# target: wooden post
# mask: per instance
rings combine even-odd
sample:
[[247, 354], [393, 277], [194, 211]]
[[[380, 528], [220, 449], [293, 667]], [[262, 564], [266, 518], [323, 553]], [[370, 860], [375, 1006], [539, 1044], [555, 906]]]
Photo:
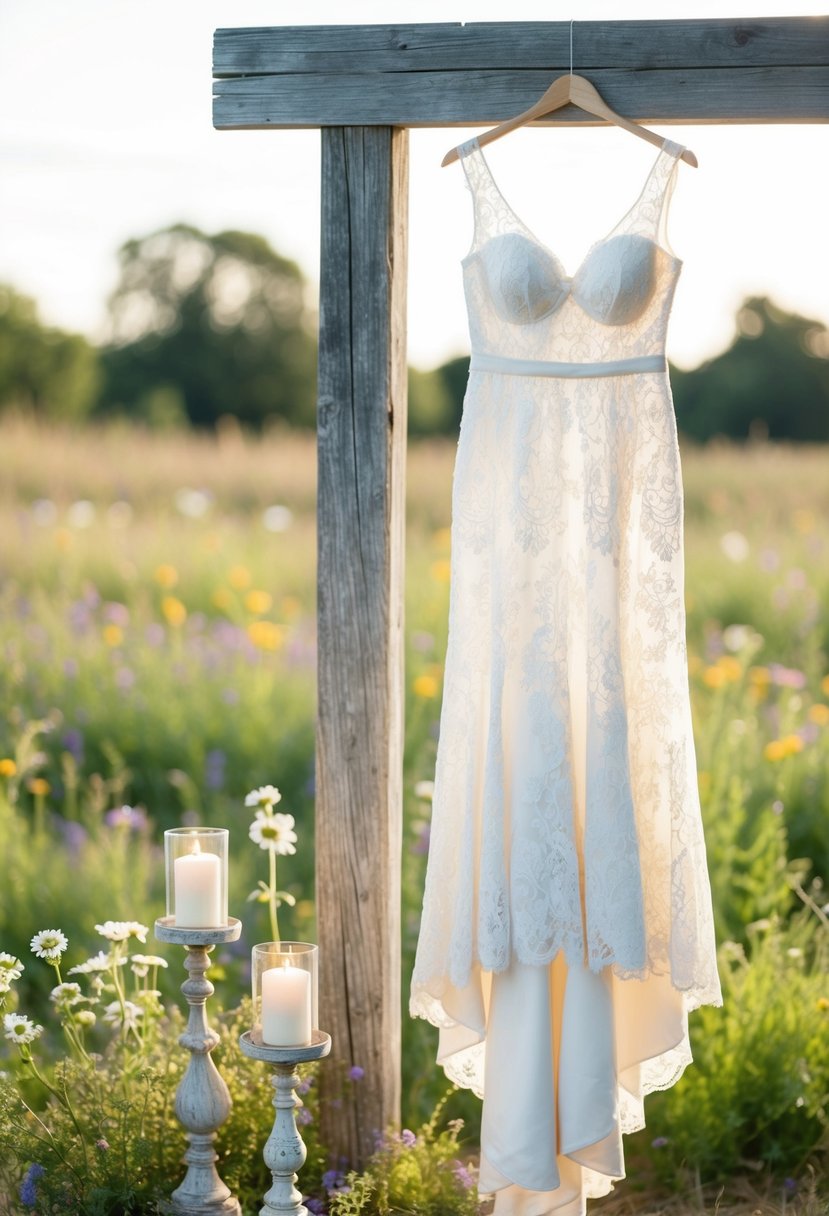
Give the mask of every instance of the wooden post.
[[[320, 939], [320, 1026], [333, 1037], [332, 1060], [365, 1069], [365, 1080], [347, 1085], [342, 1107], [324, 1120], [323, 1141], [334, 1155], [358, 1165], [371, 1149], [371, 1133], [400, 1116], [400, 863], [402, 807], [403, 605], [406, 403], [406, 264], [408, 132], [387, 127], [339, 127], [322, 131], [322, 252], [318, 409], [318, 622], [319, 637], [316, 820], [317, 911]], [[329, 1064], [322, 1078], [330, 1093], [335, 1080]]]

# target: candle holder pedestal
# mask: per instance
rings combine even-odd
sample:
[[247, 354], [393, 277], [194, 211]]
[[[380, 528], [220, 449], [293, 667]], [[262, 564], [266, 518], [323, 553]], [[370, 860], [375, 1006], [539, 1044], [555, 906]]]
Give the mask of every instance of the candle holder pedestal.
[[189, 977], [180, 987], [190, 1007], [188, 1026], [178, 1041], [191, 1052], [188, 1066], [176, 1093], [175, 1110], [178, 1119], [186, 1131], [189, 1145], [183, 1159], [188, 1168], [185, 1178], [172, 1195], [166, 1210], [173, 1216], [241, 1216], [240, 1204], [220, 1178], [215, 1166], [217, 1158], [213, 1144], [216, 1131], [227, 1119], [232, 1105], [227, 1087], [211, 1058], [210, 1054], [219, 1041], [219, 1035], [208, 1027], [205, 1002], [214, 992], [213, 984], [204, 976], [210, 965], [209, 955], [216, 945], [236, 941], [241, 933], [241, 921], [230, 917], [226, 926], [202, 929], [175, 926], [171, 917], [156, 919], [155, 934], [157, 940], [184, 946], [188, 952], [184, 962]]
[[254, 1042], [251, 1032], [247, 1031], [240, 1038], [241, 1051], [248, 1057], [265, 1061], [273, 1066], [274, 1106], [276, 1110], [274, 1125], [264, 1150], [264, 1159], [272, 1174], [273, 1184], [266, 1194], [259, 1216], [310, 1216], [296, 1187], [297, 1174], [306, 1160], [306, 1148], [296, 1124], [295, 1110], [303, 1104], [294, 1092], [300, 1080], [295, 1068], [298, 1064], [320, 1059], [328, 1055], [331, 1047], [331, 1036], [315, 1030], [312, 1042], [306, 1046], [278, 1047]]

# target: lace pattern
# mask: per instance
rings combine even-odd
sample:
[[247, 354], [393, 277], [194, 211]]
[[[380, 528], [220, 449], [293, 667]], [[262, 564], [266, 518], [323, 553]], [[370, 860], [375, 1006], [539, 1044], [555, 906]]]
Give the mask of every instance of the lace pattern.
[[[449, 636], [434, 795], [431, 842], [410, 1010], [441, 1028], [441, 1061], [451, 1079], [482, 1093], [486, 1031], [457, 1012], [468, 1004], [482, 1008], [481, 977], [506, 970], [512, 960], [543, 967], [558, 959], [627, 980], [667, 982], [685, 1009], [721, 1001], [689, 707], [683, 601], [682, 494], [678, 445], [668, 378], [663, 371], [573, 378], [472, 370], [467, 387], [454, 476]], [[666, 142], [638, 199], [569, 279], [555, 254], [541, 245], [505, 202], [473, 140], [460, 150], [476, 219], [472, 247], [463, 264], [473, 352], [510, 358], [579, 363], [664, 355], [665, 333], [680, 264], [665, 243], [665, 213], [681, 148]], [[643, 1094], [673, 1084], [691, 1058], [686, 1035], [618, 1079], [621, 1130], [641, 1127]]]

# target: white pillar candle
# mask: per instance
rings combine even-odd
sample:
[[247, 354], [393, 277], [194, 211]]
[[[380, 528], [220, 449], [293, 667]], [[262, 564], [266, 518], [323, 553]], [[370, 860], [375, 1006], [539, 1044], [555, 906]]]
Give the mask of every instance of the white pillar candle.
[[202, 852], [197, 839], [192, 851], [175, 859], [174, 866], [175, 901], [175, 923], [176, 927], [207, 928], [219, 926], [222, 922], [221, 879], [221, 859], [211, 852]]
[[312, 1036], [311, 977], [308, 971], [289, 965], [281, 965], [261, 973], [261, 993], [262, 1009], [261, 1014], [263, 1043], [273, 1046], [298, 1046], [310, 1043]]

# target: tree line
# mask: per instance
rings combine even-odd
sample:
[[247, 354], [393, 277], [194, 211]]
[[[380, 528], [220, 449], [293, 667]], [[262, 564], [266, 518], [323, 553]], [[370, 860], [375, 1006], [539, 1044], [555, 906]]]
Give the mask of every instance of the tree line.
[[[178, 224], [125, 243], [119, 251], [119, 280], [109, 301], [106, 339], [100, 344], [41, 324], [34, 301], [0, 284], [0, 408], [24, 407], [46, 418], [70, 422], [123, 415], [153, 427], [190, 425], [210, 429], [226, 414], [255, 430], [276, 419], [307, 429], [315, 425], [316, 321], [305, 300], [305, 284], [299, 266], [275, 252], [263, 237], [233, 230], [209, 235], [190, 225]], [[699, 443], [721, 436], [737, 440], [753, 438], [816, 442], [829, 441], [829, 332], [823, 323], [782, 310], [769, 299], [754, 296], [743, 303], [736, 317], [736, 335], [727, 350], [688, 372], [673, 367], [671, 377], [679, 431]], [[469, 360], [457, 357], [430, 371], [409, 369], [409, 417], [412, 434], [458, 433]]]

